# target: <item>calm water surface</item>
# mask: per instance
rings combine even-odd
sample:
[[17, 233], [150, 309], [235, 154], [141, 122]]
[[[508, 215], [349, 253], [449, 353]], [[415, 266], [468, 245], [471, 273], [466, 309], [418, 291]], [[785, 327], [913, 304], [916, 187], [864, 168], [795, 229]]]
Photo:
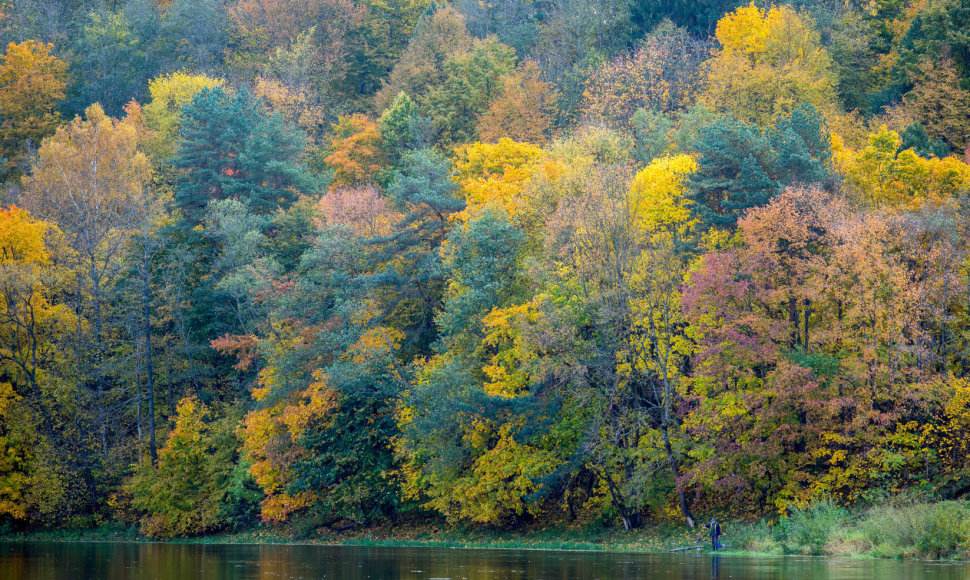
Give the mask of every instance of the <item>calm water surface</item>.
[[654, 579], [659, 580], [727, 580], [970, 580], [970, 565], [959, 563], [906, 562], [871, 560], [835, 560], [799, 557], [756, 558], [694, 554], [626, 554], [538, 551], [300, 546], [148, 544], [132, 543], [31, 543], [0, 543], [0, 579], [79, 580], [89, 579], [122, 580], [130, 579], [181, 580], [200, 578], [222, 580], [265, 579], [353, 579], [584, 580]]

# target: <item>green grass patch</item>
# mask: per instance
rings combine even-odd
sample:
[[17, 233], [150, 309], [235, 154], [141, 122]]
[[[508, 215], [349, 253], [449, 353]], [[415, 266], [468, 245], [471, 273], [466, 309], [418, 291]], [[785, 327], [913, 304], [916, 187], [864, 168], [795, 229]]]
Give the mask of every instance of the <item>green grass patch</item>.
[[[849, 510], [828, 500], [790, 513], [777, 521], [723, 521], [725, 553], [754, 555], [803, 554], [847, 557], [865, 557], [970, 560], [970, 501], [929, 502], [889, 501], [866, 509]], [[531, 550], [566, 550], [659, 553], [695, 546], [708, 551], [709, 537], [705, 528], [690, 530], [675, 524], [656, 525], [628, 531], [592, 523], [582, 526], [516, 530], [512, 531], [448, 525], [441, 521], [414, 520], [387, 526], [379, 526], [334, 533], [324, 529], [305, 537], [286, 530], [262, 528], [234, 534], [174, 539], [178, 543], [229, 544], [308, 544], [386, 547], [426, 547]], [[41, 531], [3, 534], [0, 539], [10, 541], [146, 541], [130, 526], [115, 524], [86, 529]]]

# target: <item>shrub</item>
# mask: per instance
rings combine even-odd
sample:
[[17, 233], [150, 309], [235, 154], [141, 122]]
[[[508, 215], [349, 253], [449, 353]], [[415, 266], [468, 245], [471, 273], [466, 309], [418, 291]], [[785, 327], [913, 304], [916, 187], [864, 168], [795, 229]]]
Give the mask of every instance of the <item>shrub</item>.
[[970, 506], [965, 502], [949, 501], [932, 504], [914, 504], [902, 506], [876, 507], [869, 510], [860, 526], [862, 535], [871, 551], [877, 555], [897, 557], [906, 556], [928, 558], [940, 558], [955, 557], [970, 547]]
[[794, 508], [787, 517], [782, 518], [780, 525], [782, 545], [786, 551], [802, 551], [806, 548], [813, 554], [818, 555], [824, 553], [825, 546], [834, 536], [836, 532], [845, 529], [850, 519], [849, 512], [828, 498], [805, 508]]

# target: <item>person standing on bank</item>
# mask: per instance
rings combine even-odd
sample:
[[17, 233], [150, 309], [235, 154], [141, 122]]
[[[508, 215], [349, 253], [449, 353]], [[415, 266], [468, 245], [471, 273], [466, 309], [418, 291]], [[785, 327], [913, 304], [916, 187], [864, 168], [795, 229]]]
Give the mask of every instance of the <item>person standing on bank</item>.
[[716, 551], [720, 548], [719, 538], [722, 534], [720, 525], [715, 518], [713, 518], [709, 524], [705, 524], [705, 527], [709, 528], [713, 550]]

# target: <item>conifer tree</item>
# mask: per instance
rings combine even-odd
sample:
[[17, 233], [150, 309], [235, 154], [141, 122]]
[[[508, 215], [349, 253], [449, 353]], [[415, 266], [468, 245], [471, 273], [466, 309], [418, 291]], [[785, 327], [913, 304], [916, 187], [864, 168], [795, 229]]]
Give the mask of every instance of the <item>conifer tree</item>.
[[200, 223], [205, 208], [210, 200], [236, 198], [245, 201], [254, 213], [264, 215], [288, 206], [302, 193], [314, 193], [318, 188], [316, 181], [308, 172], [300, 158], [305, 146], [305, 137], [286, 123], [279, 114], [266, 114], [259, 100], [243, 89], [232, 95], [219, 86], [201, 90], [183, 111], [182, 132], [175, 166], [183, 171], [176, 187], [175, 200], [189, 229]]

